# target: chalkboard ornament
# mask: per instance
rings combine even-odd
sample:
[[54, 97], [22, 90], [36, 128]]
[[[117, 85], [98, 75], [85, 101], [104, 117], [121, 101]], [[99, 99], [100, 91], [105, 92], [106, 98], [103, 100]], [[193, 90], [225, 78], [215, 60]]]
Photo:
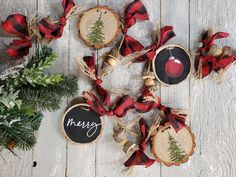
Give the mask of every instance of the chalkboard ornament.
[[168, 122], [163, 126], [159, 126], [159, 127], [156, 133], [152, 136], [151, 141], [151, 151], [154, 155], [156, 159], [156, 161], [160, 162], [166, 165], [167, 166], [171, 166], [173, 165], [178, 166], [182, 163], [184, 163], [188, 161], [189, 157], [190, 156], [194, 153], [193, 149], [194, 149], [196, 145], [195, 142], [195, 137], [193, 133], [191, 131], [190, 127], [186, 126], [181, 129], [177, 132], [176, 131], [170, 123]]
[[159, 48], [156, 52], [156, 54], [152, 63], [152, 66], [154, 74], [157, 80], [161, 83], [167, 86], [174, 85], [179, 83], [183, 81], [189, 76], [191, 69], [191, 59], [190, 55], [187, 51], [186, 49], [179, 45], [167, 45]]
[[112, 9], [107, 6], [97, 6], [87, 10], [80, 15], [78, 23], [79, 36], [84, 42], [87, 46], [97, 49], [100, 49], [107, 46], [111, 45], [113, 42], [121, 32], [121, 24], [119, 15]]
[[79, 144], [84, 144], [91, 143], [99, 139], [100, 135], [101, 135], [103, 123], [101, 118], [99, 114], [95, 112], [86, 104], [76, 104], [68, 109], [65, 113], [63, 117], [62, 127], [66, 138], [70, 140], [72, 143]]

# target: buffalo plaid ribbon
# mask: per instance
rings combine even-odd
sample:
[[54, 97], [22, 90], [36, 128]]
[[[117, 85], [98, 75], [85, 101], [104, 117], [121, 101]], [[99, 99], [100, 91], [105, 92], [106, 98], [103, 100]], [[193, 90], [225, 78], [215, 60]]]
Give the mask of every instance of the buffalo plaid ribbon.
[[161, 105], [157, 108], [160, 110], [164, 112], [165, 116], [163, 118], [163, 122], [162, 122], [163, 124], [167, 122], [170, 122], [173, 127], [175, 130], [177, 132], [182, 129], [185, 125], [185, 120], [186, 115], [184, 114], [178, 114], [178, 115], [174, 113], [172, 113], [171, 108], [160, 104]]
[[140, 57], [135, 58], [133, 62], [144, 62], [149, 60], [153, 60], [156, 54], [156, 50], [163, 45], [168, 41], [174, 37], [175, 37], [175, 32], [174, 34], [173, 27], [171, 26], [164, 26], [164, 27], [160, 29], [160, 33], [155, 42], [148, 47], [146, 48], [151, 50], [147, 50], [149, 51], [143, 55], [139, 56]]
[[202, 36], [202, 41], [201, 39], [202, 45], [203, 46], [198, 49], [199, 55], [198, 54], [195, 60], [195, 69], [199, 71], [201, 75], [201, 78], [203, 78], [207, 76], [213, 71], [217, 72], [222, 69], [226, 68], [228, 66], [236, 60], [236, 56], [233, 55], [219, 56], [218, 57], [214, 56], [208, 55], [208, 53], [210, 49], [214, 44], [214, 41], [217, 39], [225, 38], [229, 36], [229, 34], [224, 32], [218, 32], [211, 36], [209, 36], [209, 31], [206, 31]]
[[139, 145], [139, 149], [134, 152], [131, 156], [124, 164], [127, 168], [128, 167], [136, 165], [145, 165], [146, 168], [152, 165], [155, 161], [154, 159], [150, 159], [145, 153], [147, 140], [149, 127], [143, 118], [142, 117], [139, 121], [140, 130], [141, 134], [141, 141]]
[[[155, 97], [147, 88], [145, 88], [142, 94], [137, 100], [135, 103], [135, 110], [140, 113], [145, 113], [157, 108], [160, 106], [160, 99], [159, 97]], [[151, 98], [153, 99], [148, 99]]]
[[140, 51], [144, 48], [142, 44], [138, 41], [132, 37], [128, 35], [127, 34], [128, 29], [132, 26], [138, 21], [136, 20], [142, 21], [149, 20], [149, 17], [146, 9], [143, 3], [139, 0], [135, 0], [126, 7], [124, 17], [124, 27], [122, 31], [124, 35], [123, 38], [124, 38], [120, 49], [120, 53], [122, 56], [126, 56], [127, 55], [135, 52]]
[[62, 4], [64, 11], [64, 15], [59, 19], [59, 23], [56, 24], [52, 22], [51, 18], [49, 17], [43, 19], [39, 22], [38, 27], [39, 30], [41, 35], [43, 38], [51, 40], [52, 39], [56, 39], [61, 37], [64, 29], [64, 27], [66, 24], [67, 19], [66, 16], [68, 14], [72, 7], [76, 6], [75, 5], [73, 0], [63, 0], [62, 3]]
[[[32, 37], [34, 36], [30, 36], [28, 27], [29, 25], [27, 19], [27, 17], [21, 14], [12, 14], [14, 15], [9, 15], [6, 20], [2, 22], [2, 26], [3, 30], [10, 34], [15, 36], [15, 37], [19, 38], [12, 41], [9, 45], [7, 49], [7, 53], [10, 58], [14, 59], [18, 59], [28, 55], [29, 51], [29, 50], [32, 46]], [[64, 26], [66, 25], [66, 15], [70, 12], [71, 8], [75, 6], [73, 0], [63, 0], [62, 5], [64, 9], [64, 16], [61, 17], [59, 21], [60, 21], [59, 24], [54, 24], [49, 17], [47, 18], [42, 19], [37, 25], [40, 32], [40, 33], [44, 39], [56, 39], [62, 36]]]
[[14, 15], [9, 15], [6, 20], [2, 22], [2, 26], [3, 30], [12, 35], [18, 38], [20, 38], [12, 41], [9, 45], [7, 49], [7, 53], [9, 57], [13, 59], [17, 59], [21, 58], [29, 53], [29, 49], [30, 49], [32, 45], [31, 38], [29, 35], [27, 19], [26, 16], [25, 16], [21, 14], [12, 14]]
[[[185, 119], [186, 115], [178, 115], [172, 112], [170, 107], [165, 107], [167, 106], [162, 105], [159, 97], [155, 97], [151, 92], [146, 89], [145, 88], [141, 96], [136, 100], [132, 97], [128, 95], [118, 98], [118, 99], [115, 103], [113, 108], [105, 107], [103, 101], [99, 101], [101, 100], [91, 92], [83, 92], [82, 96], [84, 97], [86, 102], [94, 111], [103, 116], [105, 115], [110, 116], [115, 116], [121, 118], [125, 116], [129, 110], [134, 110], [137, 112], [141, 113], [145, 113], [155, 109], [158, 109], [164, 112], [165, 115], [163, 119], [163, 123], [168, 122], [170, 122], [173, 126], [173, 127], [176, 131], [176, 132], [183, 128], [185, 125]], [[153, 99], [148, 99], [148, 98], [152, 98]], [[110, 101], [110, 96], [109, 99]]]
[[97, 73], [95, 64], [95, 60], [94, 55], [90, 56], [87, 56], [83, 57], [84, 62], [85, 62], [90, 69], [96, 77], [97, 79], [95, 80], [96, 90], [99, 96], [99, 97], [106, 106], [110, 106], [110, 95], [109, 91], [105, 89], [101, 86], [102, 80], [97, 78]]

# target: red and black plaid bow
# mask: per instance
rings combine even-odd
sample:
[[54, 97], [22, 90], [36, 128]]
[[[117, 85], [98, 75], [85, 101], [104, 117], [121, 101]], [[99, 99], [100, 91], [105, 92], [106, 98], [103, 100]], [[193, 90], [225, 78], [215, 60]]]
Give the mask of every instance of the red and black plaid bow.
[[123, 39], [124, 37], [123, 42], [120, 49], [120, 52], [122, 56], [126, 56], [127, 55], [135, 52], [140, 51], [144, 48], [141, 43], [140, 43], [135, 39], [127, 34], [128, 29], [132, 26], [138, 21], [136, 20], [142, 21], [149, 20], [149, 17], [146, 9], [143, 3], [139, 0], [135, 0], [126, 7], [124, 17], [124, 22], [123, 35], [124, 33]]
[[151, 50], [148, 51], [148, 52], [143, 55], [139, 56], [140, 57], [135, 58], [133, 62], [144, 62], [149, 60], [153, 60], [155, 56], [156, 52], [157, 49], [163, 45], [168, 41], [174, 37], [175, 37], [175, 32], [174, 34], [173, 27], [171, 26], [165, 26], [160, 29], [160, 33], [155, 42], [148, 47], [146, 48]]
[[135, 104], [135, 109], [137, 112], [144, 113], [148, 112], [154, 109], [159, 107], [160, 105], [160, 99], [159, 97], [155, 97], [147, 88], [145, 88], [142, 94], [137, 100], [134, 104]]
[[[124, 95], [123, 97], [118, 98], [114, 105], [113, 109], [111, 109], [107, 110], [95, 95], [88, 92], [84, 92], [83, 95], [88, 105], [96, 112], [102, 115], [104, 115], [120, 117], [120, 118], [125, 116], [129, 110], [134, 110], [138, 112], [142, 112], [143, 113], [148, 112], [153, 109], [158, 108], [160, 105], [160, 99], [153, 96], [152, 93], [145, 89], [142, 95], [135, 101], [135, 98], [132, 97], [128, 95]], [[151, 101], [149, 98], [150, 96], [152, 99]]]
[[38, 30], [39, 28], [40, 33], [43, 38], [51, 40], [52, 39], [56, 39], [61, 37], [64, 29], [64, 27], [66, 24], [67, 19], [66, 16], [68, 14], [72, 7], [76, 6], [75, 5], [73, 0], [63, 0], [62, 3], [62, 4], [64, 11], [64, 15], [59, 19], [59, 23], [53, 23], [50, 17], [45, 18], [40, 21], [38, 25]]
[[124, 164], [127, 168], [128, 167], [136, 165], [145, 165], [146, 168], [152, 165], [155, 161], [154, 159], [150, 159], [145, 153], [146, 148], [146, 144], [148, 140], [147, 138], [148, 136], [148, 132], [149, 128], [147, 124], [143, 118], [141, 118], [139, 122], [141, 134], [142, 139], [139, 145], [139, 149], [134, 152], [131, 156]]
[[207, 31], [203, 34], [202, 39], [202, 41], [201, 41], [203, 45], [198, 49], [199, 55], [198, 54], [195, 60], [195, 69], [200, 72], [201, 78], [203, 78], [207, 76], [213, 71], [217, 72], [224, 68], [228, 66], [235, 61], [236, 61], [236, 56], [232, 55], [224, 55], [216, 56], [208, 55], [208, 53], [211, 48], [214, 44], [214, 41], [217, 39], [225, 38], [229, 36], [229, 34], [224, 32], [218, 32], [211, 36], [209, 36], [209, 31]]
[[17, 37], [21, 39], [16, 39], [12, 41], [9, 45], [7, 49], [7, 53], [9, 57], [13, 59], [17, 59], [21, 58], [29, 53], [29, 50], [32, 45], [31, 38], [29, 35], [27, 19], [26, 16], [25, 16], [21, 14], [15, 14], [8, 16], [6, 20], [2, 22], [2, 28], [8, 33]]
[[109, 91], [105, 89], [101, 86], [102, 80], [97, 78], [97, 74], [96, 70], [95, 61], [94, 55], [90, 56], [87, 56], [83, 57], [84, 62], [85, 62], [90, 69], [96, 77], [97, 79], [95, 80], [96, 90], [98, 94], [100, 99], [101, 99], [103, 104], [107, 106], [110, 106], [110, 95]]
[[166, 106], [159, 104], [161, 105], [157, 108], [160, 110], [164, 112], [165, 116], [163, 117], [163, 121], [162, 123], [170, 122], [175, 130], [177, 132], [182, 129], [185, 125], [185, 119], [186, 115], [184, 114], [178, 114], [178, 115], [172, 112], [170, 107], [166, 107]]
[[133, 109], [135, 108], [134, 103], [134, 98], [127, 95], [124, 96], [118, 99], [116, 103], [113, 105], [115, 105], [113, 109], [106, 109], [104, 105], [100, 99], [90, 92], [83, 92], [82, 96], [84, 97], [87, 104], [96, 112], [102, 116], [106, 115], [109, 116], [123, 117], [127, 114], [128, 110]]

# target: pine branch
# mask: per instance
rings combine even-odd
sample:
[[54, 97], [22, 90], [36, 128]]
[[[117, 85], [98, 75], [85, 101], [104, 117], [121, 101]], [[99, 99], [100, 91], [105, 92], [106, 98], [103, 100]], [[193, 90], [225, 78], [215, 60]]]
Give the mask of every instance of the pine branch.
[[36, 142], [36, 139], [34, 135], [35, 131], [37, 131], [41, 122], [43, 116], [41, 112], [37, 112], [32, 115], [28, 115], [25, 111], [24, 109], [19, 110], [16, 108], [12, 108], [14, 109], [8, 109], [3, 112], [0, 113], [0, 147], [2, 148], [6, 148], [10, 150], [12, 150], [9, 145], [14, 144], [15, 148], [16, 147], [23, 150], [28, 150], [32, 148]]
[[46, 87], [40, 86], [34, 87], [26, 85], [24, 87], [20, 93], [20, 97], [25, 104], [32, 105], [34, 109], [45, 110], [54, 111], [60, 108], [60, 106], [62, 98], [69, 97], [76, 95], [77, 93], [78, 88], [77, 83], [77, 77], [73, 77], [63, 76], [63, 80], [60, 82], [54, 85], [49, 85]]
[[27, 83], [31, 84], [33, 86], [40, 85], [45, 86], [55, 84], [61, 81], [62, 79], [61, 74], [48, 75], [44, 74], [44, 70], [49, 68], [52, 64], [57, 58], [57, 54], [53, 52], [51, 48], [45, 46], [41, 48], [37, 48], [36, 54], [32, 58], [25, 68], [21, 69], [14, 77], [9, 78], [5, 81], [8, 88], [19, 88], [23, 85]]
[[19, 91], [13, 92], [15, 91], [10, 91], [6, 92], [4, 89], [4, 86], [1, 86], [0, 89], [0, 110], [4, 109], [4, 107], [10, 108], [14, 108], [12, 107], [17, 106], [19, 108], [20, 108], [22, 101], [18, 99], [18, 95]]

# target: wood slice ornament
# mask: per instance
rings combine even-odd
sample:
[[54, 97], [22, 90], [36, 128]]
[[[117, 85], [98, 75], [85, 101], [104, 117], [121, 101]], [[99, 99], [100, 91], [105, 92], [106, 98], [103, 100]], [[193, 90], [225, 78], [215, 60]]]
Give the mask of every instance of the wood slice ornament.
[[160, 162], [164, 163], [166, 166], [170, 166], [174, 165], [178, 166], [182, 163], [184, 163], [188, 161], [189, 157], [193, 154], [193, 150], [196, 146], [195, 141], [195, 137], [191, 131], [190, 127], [186, 126], [177, 132], [175, 130], [171, 124], [166, 122], [165, 126], [160, 126], [155, 134], [152, 136], [151, 141], [151, 151], [154, 155], [157, 161]]
[[121, 24], [119, 15], [112, 9], [107, 6], [97, 6], [95, 7], [87, 10], [80, 15], [78, 23], [79, 36], [84, 42], [87, 46], [97, 49], [100, 49], [107, 46], [111, 45], [114, 40], [116, 40], [117, 36], [120, 34], [121, 30]]
[[186, 49], [179, 45], [166, 45], [168, 46], [163, 46], [159, 48], [156, 52], [156, 56], [154, 58], [152, 65], [153, 71], [157, 80], [163, 84], [168, 86], [177, 84], [183, 81], [189, 76], [191, 69], [191, 58], [189, 53], [188, 53]]
[[63, 117], [62, 127], [65, 135], [67, 139], [76, 144], [84, 144], [91, 143], [98, 139], [100, 137], [102, 130], [103, 123], [101, 118], [99, 114], [95, 112], [86, 104], [76, 104], [68, 109], [65, 113]]

